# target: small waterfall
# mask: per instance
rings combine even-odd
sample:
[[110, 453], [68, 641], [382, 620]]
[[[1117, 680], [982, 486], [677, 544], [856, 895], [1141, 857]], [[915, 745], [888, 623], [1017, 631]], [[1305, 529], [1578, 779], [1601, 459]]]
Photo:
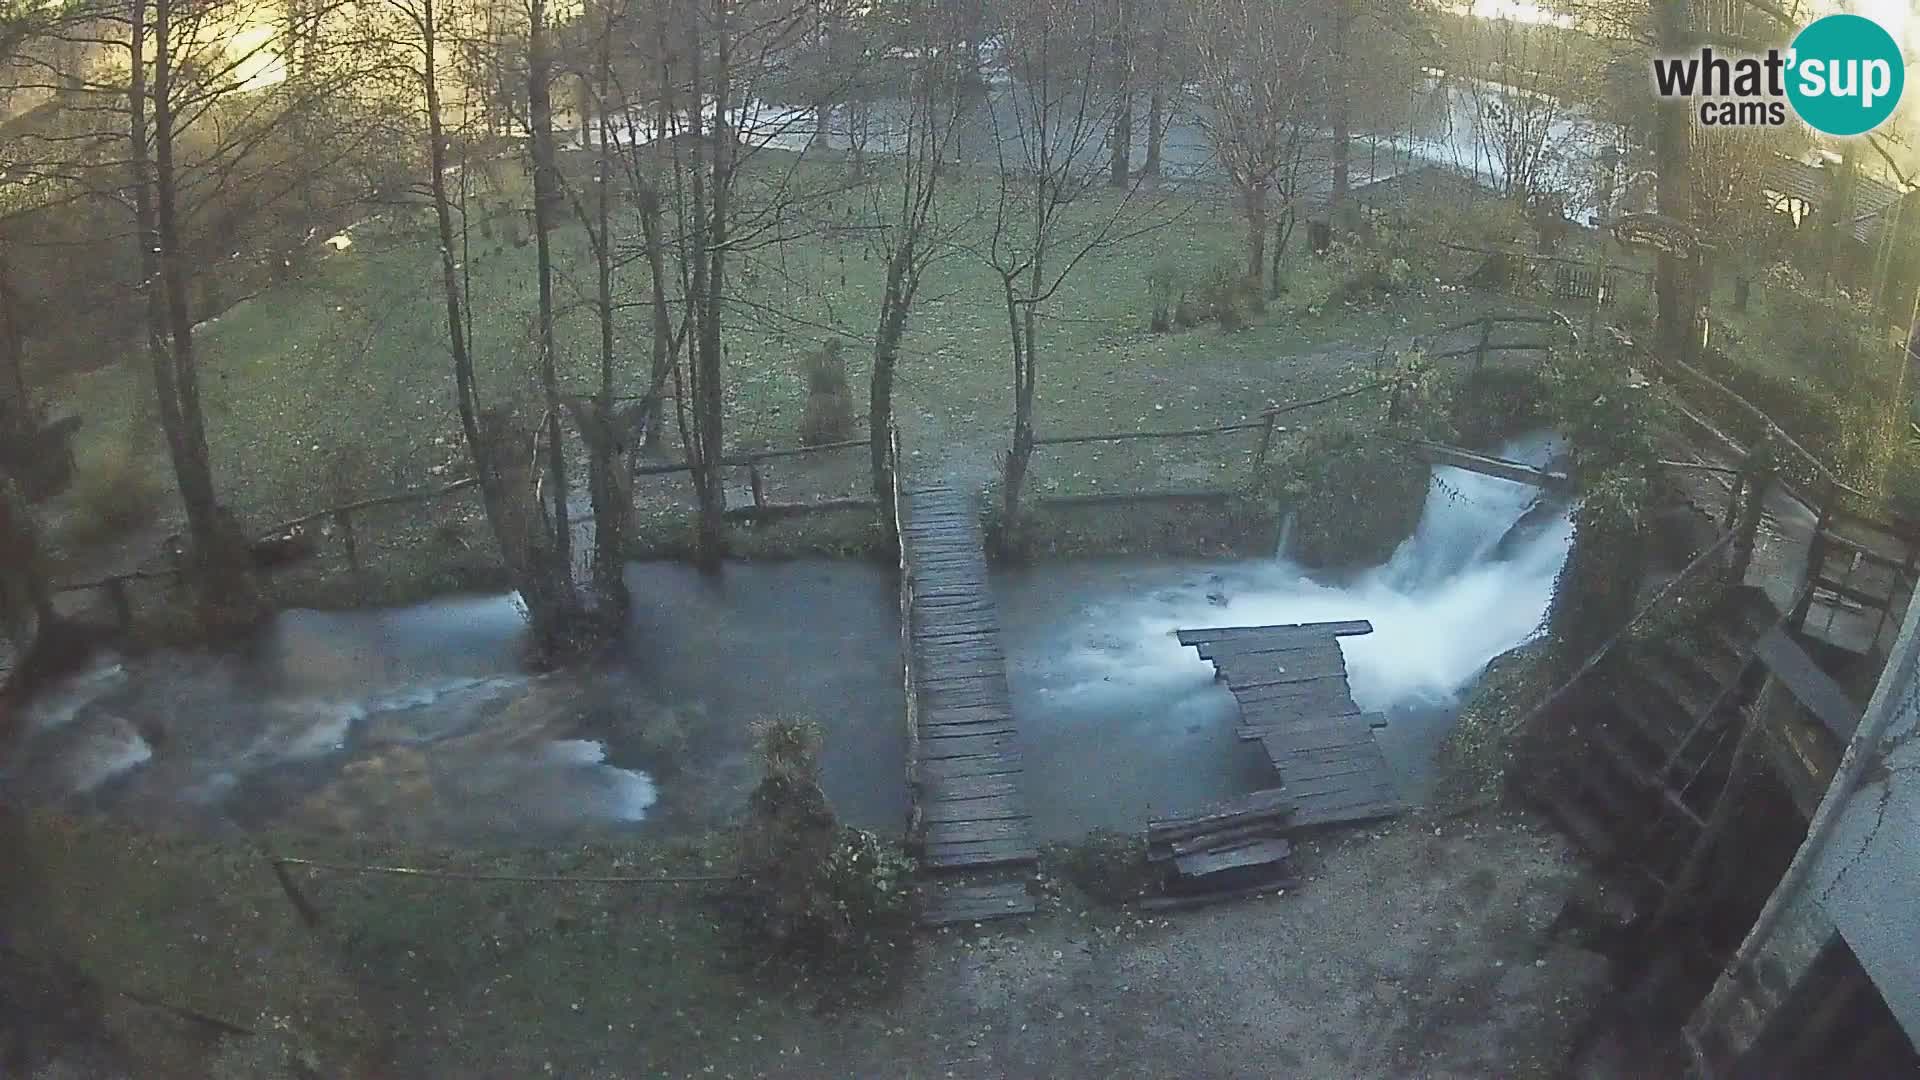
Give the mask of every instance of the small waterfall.
[[[1420, 525], [1384, 564], [1338, 581], [1320, 580], [1285, 555], [1291, 522], [1282, 525], [1281, 554], [1270, 560], [1232, 564], [1198, 578], [1188, 587], [1128, 598], [1103, 615], [1098, 677], [1108, 682], [1161, 678], [1199, 681], [1211, 678], [1211, 668], [1177, 643], [1171, 632], [1180, 627], [1281, 624], [1366, 618], [1375, 626], [1372, 634], [1341, 639], [1355, 699], [1365, 710], [1452, 704], [1493, 658], [1533, 637], [1541, 627], [1573, 534], [1567, 506], [1540, 505], [1541, 493], [1533, 487], [1448, 467], [1436, 466]], [[1553, 439], [1538, 437], [1507, 444], [1500, 456], [1545, 465], [1555, 450]], [[1131, 633], [1116, 632], [1114, 626], [1132, 626]]]

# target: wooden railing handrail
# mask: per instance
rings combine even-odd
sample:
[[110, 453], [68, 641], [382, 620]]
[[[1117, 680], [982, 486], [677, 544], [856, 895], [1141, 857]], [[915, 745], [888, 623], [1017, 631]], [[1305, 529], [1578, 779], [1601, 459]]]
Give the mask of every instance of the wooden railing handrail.
[[1164, 431], [1144, 431], [1086, 435], [1041, 437], [1033, 440], [1035, 446], [1080, 444], [1098, 442], [1112, 442], [1145, 439], [1174, 439], [1204, 437], [1265, 428], [1266, 420], [1233, 423], [1211, 427]]
[[1712, 566], [1712, 558], [1736, 539], [1738, 529], [1727, 529], [1632, 615], [1627, 621], [1584, 660], [1571, 676], [1515, 719], [1505, 724], [1505, 730], [1509, 735], [1519, 731], [1589, 674], [1635, 626], [1672, 595], [1681, 583], [1697, 575], [1701, 570]]
[[[761, 461], [869, 446], [872, 438], [865, 438], [808, 446], [771, 449], [723, 457], [719, 463], [720, 467], [729, 467], [754, 464]], [[652, 476], [687, 471], [693, 467], [690, 462], [682, 461], [642, 467], [633, 470], [632, 476]]]

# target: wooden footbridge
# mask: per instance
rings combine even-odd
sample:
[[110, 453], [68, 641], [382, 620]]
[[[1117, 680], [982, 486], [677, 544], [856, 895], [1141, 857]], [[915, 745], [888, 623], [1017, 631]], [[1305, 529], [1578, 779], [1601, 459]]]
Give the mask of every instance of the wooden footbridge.
[[1339, 637], [1372, 633], [1370, 622], [1360, 620], [1272, 626], [1178, 630], [1180, 644], [1197, 647], [1200, 657], [1210, 660], [1241, 707], [1240, 738], [1261, 742], [1293, 807], [1287, 826], [1294, 829], [1363, 821], [1396, 815], [1405, 810], [1372, 730], [1386, 723], [1380, 715], [1363, 713], [1352, 699]]
[[910, 816], [908, 835], [929, 878], [920, 921], [932, 925], [1031, 913], [1033, 904], [1026, 887], [1038, 855], [1021, 789], [1021, 762], [995, 608], [990, 594], [982, 534], [971, 496], [942, 484], [902, 491], [898, 506], [902, 572], [903, 652], [908, 689]]

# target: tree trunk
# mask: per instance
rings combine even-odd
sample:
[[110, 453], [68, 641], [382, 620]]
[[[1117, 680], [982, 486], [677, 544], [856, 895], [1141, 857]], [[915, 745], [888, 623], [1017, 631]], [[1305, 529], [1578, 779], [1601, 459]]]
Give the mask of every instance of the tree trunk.
[[1847, 140], [1830, 186], [1828, 205], [1824, 207], [1825, 229], [1823, 248], [1822, 292], [1831, 290], [1835, 278], [1843, 275], [1846, 268], [1846, 257], [1853, 241], [1852, 223], [1855, 216], [1858, 166], [1857, 159], [1858, 140]]
[[[1034, 445], [1033, 408], [1037, 358], [1037, 302], [1043, 291], [1045, 279], [1042, 268], [1042, 253], [1036, 252], [1030, 268], [1025, 297], [1017, 302], [1014, 279], [1004, 280], [1003, 286], [1013, 354], [1015, 381], [1015, 403], [1012, 441], [1003, 472], [1003, 491], [1004, 527], [1010, 531], [1017, 523], [1023, 490]], [[1036, 237], [1043, 236], [1044, 230], [1037, 230]]]
[[571, 579], [571, 529], [560, 394], [557, 377], [550, 234], [560, 190], [553, 138], [551, 94], [551, 59], [547, 44], [545, 0], [531, 0], [528, 46], [528, 94], [533, 171], [534, 220], [538, 290], [539, 375], [544, 397], [547, 450], [547, 482], [551, 497], [550, 526], [555, 574]]
[[[1690, 223], [1690, 111], [1686, 100], [1662, 100], [1655, 103], [1655, 138], [1656, 194], [1659, 213], [1678, 222]], [[1662, 250], [1657, 257], [1655, 288], [1657, 305], [1656, 337], [1669, 356], [1688, 357], [1692, 318], [1688, 267], [1690, 260], [1679, 253]], [[1657, 56], [1680, 56], [1686, 52], [1690, 25], [1689, 0], [1655, 0]]]
[[1131, 13], [1129, 0], [1117, 0], [1115, 33], [1112, 44], [1111, 71], [1111, 89], [1115, 99], [1114, 119], [1109, 134], [1109, 186], [1118, 189], [1126, 188], [1130, 181], [1130, 163], [1133, 123], [1131, 73]]
[[1331, 192], [1329, 200], [1330, 216], [1338, 222], [1349, 192], [1350, 126], [1350, 93], [1347, 48], [1352, 16], [1349, 6], [1351, 0], [1334, 0], [1338, 6], [1334, 16], [1333, 71], [1329, 117], [1331, 132]]
[[424, 55], [423, 84], [429, 140], [429, 184], [439, 241], [440, 268], [455, 386], [457, 409], [468, 454], [488, 523], [513, 582], [523, 598], [536, 639], [548, 644], [560, 642], [566, 628], [551, 602], [543, 563], [531, 556], [526, 493], [510, 490], [508, 476], [518, 476], [530, 491], [524, 460], [517, 459], [518, 447], [489, 448], [488, 438], [506, 438], [499, 424], [483, 430], [456, 254], [460, 249], [445, 177], [449, 171], [448, 146], [437, 79], [437, 19], [432, 0], [422, 0], [420, 28]]
[[[190, 542], [188, 572], [200, 600], [202, 619], [213, 622], [249, 621], [259, 613], [243, 541], [236, 522], [217, 502], [199, 395], [192, 318], [188, 296], [190, 273], [185, 261], [178, 220], [178, 195], [174, 156], [175, 123], [170, 0], [158, 0], [154, 7], [152, 104], [153, 108], [152, 212], [159, 281], [148, 280], [150, 318], [158, 314], [163, 321], [151, 331], [163, 420], [167, 425], [175, 473], [188, 519]], [[138, 117], [135, 126], [144, 129], [144, 117]]]
[[[698, 500], [697, 557], [703, 570], [718, 570], [725, 546], [723, 471], [723, 363], [721, 315], [724, 309], [724, 276], [727, 230], [730, 141], [717, 129], [713, 138], [703, 138], [700, 108], [689, 110], [690, 141], [697, 154], [711, 158], [688, 171], [692, 221], [686, 259], [691, 265], [686, 296], [694, 319], [688, 394], [683, 395], [683, 425], [687, 426], [690, 469]], [[727, 29], [722, 18], [716, 34], [712, 90], [717, 117], [724, 118], [729, 104]], [[697, 101], [707, 84], [701, 25], [706, 17], [696, 9], [689, 21], [688, 65]]]
[[[615, 401], [615, 300], [613, 291], [612, 212], [613, 163], [611, 159], [610, 121], [601, 107], [596, 210], [596, 295], [600, 332], [600, 384], [589, 442], [589, 471], [595, 528], [593, 572], [602, 626], [611, 631], [623, 624], [631, 599], [624, 577], [626, 539], [632, 501], [620, 470], [622, 438], [616, 434]], [[610, 43], [614, 27], [607, 25], [600, 41], [599, 74], [601, 88], [611, 88]]]
[[904, 245], [890, 261], [875, 341], [873, 369], [870, 380], [869, 415], [870, 465], [875, 499], [883, 509], [891, 502], [893, 479], [887, 441], [893, 420], [891, 396], [911, 295], [907, 279], [913, 256], [910, 246]]
[[652, 328], [652, 347], [649, 396], [646, 400], [645, 431], [642, 448], [647, 454], [660, 451], [663, 420], [664, 391], [672, 363], [672, 323], [668, 307], [662, 204], [658, 188], [649, 184], [640, 191], [638, 201], [647, 261], [651, 278]]
[[1149, 180], [1158, 180], [1162, 173], [1161, 150], [1164, 139], [1164, 128], [1166, 104], [1164, 87], [1156, 81], [1149, 95], [1149, 108], [1147, 124], [1145, 153], [1141, 175]]
[[1295, 225], [1295, 210], [1292, 201], [1288, 200], [1285, 208], [1275, 223], [1273, 244], [1271, 248], [1268, 281], [1269, 297], [1276, 300], [1286, 291], [1281, 266], [1283, 256]]
[[1169, 78], [1166, 68], [1173, 4], [1164, 5], [1161, 25], [1155, 34], [1149, 95], [1145, 153], [1141, 175], [1147, 180], [1157, 180], [1161, 175], [1161, 152], [1164, 139], [1167, 104], [1166, 86]]
[[1243, 202], [1247, 225], [1248, 259], [1246, 270], [1247, 281], [1257, 295], [1264, 295], [1268, 214], [1267, 209], [1267, 192], [1265, 184], [1253, 184], [1243, 189]]
[[0, 378], [4, 378], [6, 390], [0, 396], [0, 421], [10, 414], [18, 417], [23, 421], [31, 421], [34, 412], [24, 372], [24, 337], [19, 325], [18, 296], [12, 282], [10, 266], [5, 256], [4, 241], [0, 239]]

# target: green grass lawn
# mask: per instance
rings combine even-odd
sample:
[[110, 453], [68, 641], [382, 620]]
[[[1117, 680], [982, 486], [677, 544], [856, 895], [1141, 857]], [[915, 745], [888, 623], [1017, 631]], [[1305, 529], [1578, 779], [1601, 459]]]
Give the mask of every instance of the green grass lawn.
[[[257, 528], [324, 506], [464, 475], [435, 245], [424, 214], [405, 210], [357, 231], [353, 247], [323, 259], [301, 279], [249, 299], [201, 327], [202, 382], [217, 484], [248, 525]], [[1237, 333], [1210, 324], [1174, 334], [1149, 334], [1148, 271], [1166, 265], [1188, 286], [1243, 259], [1241, 222], [1225, 200], [1174, 193], [1135, 194], [1130, 215], [1167, 220], [1166, 226], [1089, 255], [1044, 309], [1036, 423], [1042, 435], [1198, 427], [1236, 421], [1268, 404], [1326, 393], [1359, 376], [1383, 343], [1507, 301], [1454, 291], [1418, 289], [1374, 305], [1326, 305], [1332, 270], [1295, 246], [1285, 261], [1290, 290]], [[786, 241], [749, 248], [728, 270], [737, 304], [727, 330], [727, 440], [734, 452], [796, 445], [804, 390], [797, 359], [831, 335], [845, 338], [857, 413], [863, 413], [871, 329], [882, 288], [883, 260], [862, 231], [795, 228]], [[942, 213], [962, 224], [922, 290], [905, 341], [896, 408], [912, 468], [959, 468], [968, 480], [990, 475], [1010, 425], [1012, 379], [999, 281], [980, 256], [989, 226], [969, 213], [990, 201], [991, 185], [977, 176], [956, 179]], [[474, 352], [484, 404], [536, 401], [534, 247], [514, 245], [497, 219], [470, 235], [464, 270], [470, 277]], [[1222, 477], [1244, 478], [1251, 438], [1047, 449], [1035, 457], [1032, 490], [1041, 495], [1190, 486]], [[593, 390], [598, 334], [592, 303], [593, 266], [583, 229], [570, 222], [555, 234], [561, 373], [569, 392]], [[87, 439], [123, 439], [138, 385], [117, 365], [66, 382], [56, 393], [88, 417]], [[650, 346], [645, 263], [635, 258], [618, 275], [620, 374], [622, 393], [644, 390]], [[864, 463], [857, 451], [822, 469], [787, 467], [795, 497], [859, 493]], [[682, 477], [650, 486], [669, 496], [656, 507], [642, 546], [679, 542]], [[393, 547], [429, 544], [436, 526], [389, 511], [362, 532], [397, 531]], [[858, 221], [844, 194], [803, 204], [796, 220]], [[1113, 212], [1115, 196], [1104, 192], [1074, 209], [1085, 220]], [[159, 484], [171, 488], [162, 453], [144, 455]], [[474, 507], [447, 512], [473, 537]]]

